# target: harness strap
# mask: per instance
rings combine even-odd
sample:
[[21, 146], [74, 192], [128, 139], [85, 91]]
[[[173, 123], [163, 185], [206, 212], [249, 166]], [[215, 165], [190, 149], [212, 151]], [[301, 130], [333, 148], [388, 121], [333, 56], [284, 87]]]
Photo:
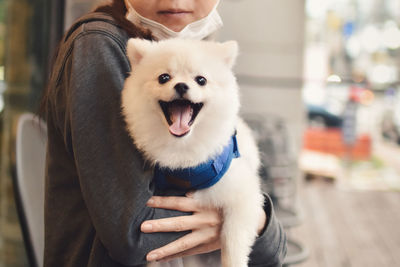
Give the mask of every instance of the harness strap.
[[240, 157], [237, 141], [235, 133], [231, 138], [229, 143], [220, 154], [204, 163], [197, 166], [183, 169], [172, 169], [156, 166], [154, 170], [154, 176], [155, 186], [160, 189], [196, 190], [210, 187], [218, 182], [227, 171], [232, 161], [232, 159]]

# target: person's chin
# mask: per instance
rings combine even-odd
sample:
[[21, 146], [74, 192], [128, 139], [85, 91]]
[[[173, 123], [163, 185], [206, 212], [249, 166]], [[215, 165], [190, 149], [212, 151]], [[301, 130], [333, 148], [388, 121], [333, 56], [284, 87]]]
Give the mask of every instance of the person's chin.
[[179, 14], [167, 14], [162, 16], [164, 17], [159, 22], [168, 28], [176, 32], [179, 32], [184, 29], [186, 25], [190, 24], [193, 21], [188, 17], [191, 15]]

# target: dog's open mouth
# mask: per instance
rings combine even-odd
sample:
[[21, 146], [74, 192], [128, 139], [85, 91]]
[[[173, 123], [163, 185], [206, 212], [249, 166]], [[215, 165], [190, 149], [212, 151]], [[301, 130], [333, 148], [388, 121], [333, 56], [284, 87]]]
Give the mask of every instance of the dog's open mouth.
[[159, 101], [160, 106], [163, 112], [167, 122], [169, 126], [169, 130], [171, 134], [177, 137], [182, 137], [186, 135], [190, 130], [191, 125], [192, 125], [200, 111], [203, 106], [203, 103], [194, 103], [188, 100], [182, 99], [178, 99], [170, 102]]

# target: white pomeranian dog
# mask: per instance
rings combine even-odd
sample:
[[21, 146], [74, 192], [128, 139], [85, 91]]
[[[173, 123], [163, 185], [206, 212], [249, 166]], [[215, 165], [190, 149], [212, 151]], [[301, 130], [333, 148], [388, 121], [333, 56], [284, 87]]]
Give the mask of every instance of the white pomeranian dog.
[[122, 108], [129, 132], [136, 146], [154, 167], [155, 185], [162, 189], [169, 187], [195, 191], [194, 198], [204, 205], [220, 207], [223, 215], [221, 261], [223, 267], [243, 267], [248, 265], [248, 258], [257, 235], [257, 229], [263, 209], [263, 199], [258, 171], [260, 161], [257, 147], [250, 130], [238, 115], [240, 106], [238, 85], [232, 70], [238, 51], [237, 43], [233, 41], [223, 43], [174, 39], [157, 42], [135, 39], [130, 39], [127, 45], [127, 53], [133, 70], [125, 83], [122, 95]]

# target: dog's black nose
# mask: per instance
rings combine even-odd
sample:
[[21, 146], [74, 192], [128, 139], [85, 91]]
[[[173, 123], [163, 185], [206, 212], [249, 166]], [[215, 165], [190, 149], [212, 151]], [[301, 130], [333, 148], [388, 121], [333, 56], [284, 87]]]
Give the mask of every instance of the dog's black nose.
[[183, 96], [189, 89], [188, 85], [184, 83], [177, 83], [174, 87], [174, 88], [176, 91], [180, 96], [180, 97], [184, 97]]

